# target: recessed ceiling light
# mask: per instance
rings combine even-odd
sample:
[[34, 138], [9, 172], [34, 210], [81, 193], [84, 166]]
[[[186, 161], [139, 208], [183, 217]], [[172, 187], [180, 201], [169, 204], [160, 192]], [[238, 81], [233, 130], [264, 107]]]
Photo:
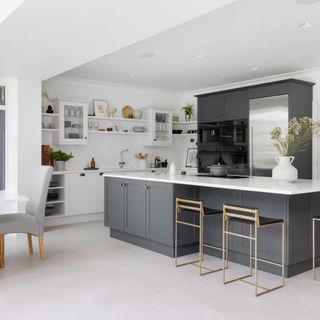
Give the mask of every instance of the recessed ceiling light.
[[128, 76], [129, 77], [133, 78], [137, 76], [135, 73], [129, 73]]
[[196, 55], [191, 56], [196, 59], [200, 59], [204, 57], [204, 56], [200, 54], [196, 54]]
[[299, 28], [311, 28], [312, 26], [312, 24], [308, 22], [304, 22], [300, 24], [299, 23]]
[[142, 53], [138, 55], [140, 58], [144, 58], [148, 59], [156, 57], [155, 56], [155, 54], [151, 53]]
[[260, 68], [255, 66], [250, 68], [252, 69], [250, 70], [254, 71], [258, 71], [259, 69]]
[[180, 83], [183, 85], [188, 85], [188, 82], [184, 81]]
[[296, 1], [298, 4], [307, 5], [316, 4], [314, 3], [320, 2], [320, 0], [296, 0]]

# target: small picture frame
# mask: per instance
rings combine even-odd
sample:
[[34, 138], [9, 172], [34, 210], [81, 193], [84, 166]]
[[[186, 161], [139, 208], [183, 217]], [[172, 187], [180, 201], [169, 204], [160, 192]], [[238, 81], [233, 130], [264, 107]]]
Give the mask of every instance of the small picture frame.
[[196, 148], [188, 148], [187, 152], [186, 163], [186, 167], [196, 168], [198, 165], [198, 149]]
[[107, 117], [106, 110], [107, 112], [108, 102], [107, 100], [93, 100], [93, 104], [94, 114], [96, 117]]

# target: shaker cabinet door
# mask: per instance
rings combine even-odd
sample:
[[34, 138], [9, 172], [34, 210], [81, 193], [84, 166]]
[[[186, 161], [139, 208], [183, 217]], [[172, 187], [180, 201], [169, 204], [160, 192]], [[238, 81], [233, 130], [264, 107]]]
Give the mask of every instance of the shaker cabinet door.
[[203, 97], [199, 97], [198, 102], [198, 121], [201, 123], [220, 121], [222, 116], [224, 103], [224, 98], [222, 94], [218, 95], [208, 96]]
[[84, 214], [97, 212], [96, 203], [96, 183], [95, 174], [91, 173], [77, 173], [73, 174], [67, 174], [65, 178], [65, 193], [66, 197], [65, 201], [66, 207], [66, 214], [74, 215], [77, 214]]
[[125, 194], [126, 199], [125, 204], [126, 204], [125, 213], [125, 224], [124, 228], [125, 232], [138, 236], [145, 238], [146, 212], [145, 204], [146, 190], [144, 181], [136, 180], [125, 180]]
[[124, 193], [124, 180], [116, 178], [107, 178], [105, 184], [105, 193], [106, 197], [105, 202], [105, 224], [111, 228], [120, 231], [124, 231], [124, 198], [125, 200]]
[[232, 120], [248, 119], [249, 115], [249, 105], [248, 92], [245, 90], [241, 91], [240, 91], [228, 93], [223, 96], [225, 96], [224, 103], [224, 110], [222, 114], [223, 121]]
[[172, 246], [174, 245], [174, 216], [173, 193], [173, 184], [162, 183], [148, 182], [147, 185], [147, 199], [146, 203], [147, 209], [147, 237], [148, 239], [165, 245]]

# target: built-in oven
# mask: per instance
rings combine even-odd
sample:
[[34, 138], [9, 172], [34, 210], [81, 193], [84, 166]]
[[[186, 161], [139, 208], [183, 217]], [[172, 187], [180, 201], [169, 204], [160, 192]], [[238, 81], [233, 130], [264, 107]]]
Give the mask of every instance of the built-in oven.
[[208, 172], [207, 166], [219, 163], [227, 165], [230, 173], [241, 174], [248, 174], [248, 122], [247, 118], [242, 120], [224, 121], [219, 122], [199, 123], [199, 136], [198, 149], [199, 153], [198, 162], [198, 172]]

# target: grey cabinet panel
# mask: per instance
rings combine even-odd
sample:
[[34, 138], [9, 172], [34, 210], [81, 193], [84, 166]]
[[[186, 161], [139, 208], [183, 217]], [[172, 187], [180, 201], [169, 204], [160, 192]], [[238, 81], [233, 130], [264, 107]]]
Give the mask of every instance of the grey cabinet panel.
[[131, 234], [142, 237], [145, 237], [146, 233], [146, 205], [145, 207], [146, 199], [146, 189], [144, 181], [136, 180], [125, 180], [125, 196], [126, 200], [125, 203], [125, 220], [124, 231]]
[[198, 105], [198, 121], [201, 123], [216, 121], [220, 121], [223, 110], [224, 103], [224, 99], [223, 95], [219, 94], [220, 95], [215, 95], [203, 97], [199, 98]]
[[282, 83], [268, 84], [260, 85], [255, 87], [249, 88], [248, 93], [249, 100], [250, 99], [259, 98], [271, 96], [288, 94], [289, 92], [289, 84], [287, 81], [286, 83]]
[[111, 178], [106, 178], [106, 199], [105, 206], [106, 210], [105, 215], [105, 224], [112, 228], [120, 231], [124, 231], [124, 200], [125, 202], [124, 193], [124, 189], [123, 185], [124, 181], [123, 179]]
[[[270, 194], [255, 192], [243, 192], [242, 206], [255, 207], [259, 209], [259, 215], [264, 217], [280, 219], [287, 221], [287, 216], [288, 208], [287, 203], [288, 199], [286, 195]], [[258, 246], [259, 257], [275, 261], [275, 260], [279, 261], [281, 257], [281, 225], [275, 225], [259, 229]], [[240, 248], [242, 252], [248, 252], [249, 246], [249, 241], [241, 238]], [[248, 233], [249, 229], [247, 225], [242, 224], [243, 231]]]
[[[179, 224], [178, 227], [178, 246], [182, 246], [199, 242], [199, 236], [198, 229], [188, 226]], [[198, 188], [193, 186], [183, 185], [174, 185], [174, 202], [176, 198], [191, 199], [199, 199], [199, 195]], [[199, 222], [198, 216], [189, 212], [187, 213], [181, 213], [179, 218], [183, 221], [194, 224], [198, 224]], [[173, 215], [175, 220], [175, 210]], [[174, 205], [175, 207], [175, 202]]]
[[224, 109], [222, 115], [222, 120], [226, 121], [227, 120], [231, 120], [248, 119], [249, 115], [249, 103], [248, 94], [247, 90], [240, 90], [242, 91], [231, 92], [224, 95]]
[[174, 246], [174, 211], [173, 188], [172, 184], [163, 183], [147, 182], [147, 195], [146, 199], [147, 215], [147, 239], [163, 244], [170, 246]]

